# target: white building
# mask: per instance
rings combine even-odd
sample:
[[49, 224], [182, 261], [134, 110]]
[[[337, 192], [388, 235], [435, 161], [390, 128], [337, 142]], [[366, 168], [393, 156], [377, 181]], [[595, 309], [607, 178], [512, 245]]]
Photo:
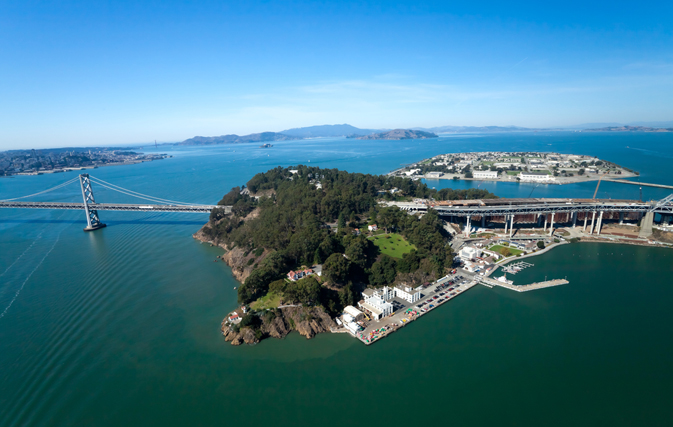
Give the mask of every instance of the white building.
[[358, 306], [371, 315], [376, 320], [389, 315], [393, 313], [393, 305], [387, 301], [389, 301], [393, 299], [395, 295], [393, 290], [387, 287], [378, 290], [370, 289], [365, 289], [362, 294], [365, 300], [359, 302]]
[[427, 172], [426, 174], [426, 178], [439, 178], [443, 176], [445, 174], [442, 172]]
[[498, 178], [498, 172], [496, 171], [479, 171], [475, 170], [474, 172], [473, 170], [473, 177], [475, 178], [496, 179]]
[[350, 305], [344, 308], [344, 319], [347, 314], [355, 320], [361, 320], [363, 316], [362, 312], [356, 308]]
[[521, 172], [519, 175], [521, 182], [554, 182], [555, 180], [553, 176], [545, 173], [535, 172]]
[[368, 230], [371, 231], [377, 231], [378, 229], [376, 224], [372, 224], [374, 225], [368, 225]]
[[346, 323], [345, 326], [353, 335], [357, 334], [357, 332], [361, 330], [361, 328], [358, 324], [353, 322], [348, 322], [350, 323]]
[[481, 256], [482, 252], [481, 249], [469, 246], [465, 246], [467, 247], [463, 247], [459, 252], [459, 255], [461, 259], [466, 260], [473, 259]]
[[394, 288], [395, 296], [405, 300], [411, 303], [414, 303], [420, 299], [421, 295], [419, 288], [413, 288], [409, 286], [405, 285], [399, 285]]

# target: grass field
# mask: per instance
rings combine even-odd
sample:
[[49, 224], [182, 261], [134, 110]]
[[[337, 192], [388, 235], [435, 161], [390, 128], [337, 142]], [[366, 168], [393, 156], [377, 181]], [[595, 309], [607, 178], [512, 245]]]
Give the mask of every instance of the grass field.
[[255, 301], [250, 304], [251, 308], [255, 310], [263, 310], [269, 308], [277, 308], [280, 303], [280, 295], [269, 292], [264, 296]]
[[[499, 253], [501, 249], [505, 248], [505, 246], [499, 245], [494, 245], [489, 248], [489, 250]], [[507, 247], [511, 253], [511, 256], [515, 256], [519, 254], [523, 253], [523, 251], [510, 247]]]
[[402, 258], [404, 254], [416, 249], [414, 245], [408, 243], [404, 237], [395, 233], [391, 233], [389, 234], [373, 236], [369, 238], [380, 249], [381, 253], [397, 258]]

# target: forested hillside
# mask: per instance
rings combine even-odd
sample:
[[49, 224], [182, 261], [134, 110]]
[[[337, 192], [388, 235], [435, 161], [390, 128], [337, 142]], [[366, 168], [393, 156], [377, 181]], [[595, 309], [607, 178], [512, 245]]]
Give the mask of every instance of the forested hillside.
[[[352, 303], [357, 292], [366, 284], [381, 286], [403, 279], [412, 281], [443, 274], [445, 269], [451, 265], [452, 258], [443, 229], [443, 223], [433, 210], [421, 217], [409, 215], [394, 207], [383, 207], [378, 204], [381, 199], [412, 198], [464, 199], [468, 194], [467, 190], [436, 192], [420, 182], [404, 178], [369, 175], [314, 167], [300, 166], [294, 169], [280, 167], [255, 175], [247, 184], [247, 191], [236, 186], [218, 204], [233, 206], [233, 215], [225, 216], [215, 209], [211, 215], [211, 222], [201, 230], [204, 234], [230, 250], [240, 248], [254, 268], [239, 290], [239, 302], [247, 303], [267, 294], [271, 283], [275, 282], [274, 289], [289, 298], [309, 304], [322, 304], [331, 311]], [[383, 255], [366, 235], [355, 230], [374, 223], [385, 231], [395, 231], [416, 248], [399, 259]], [[314, 280], [304, 280], [290, 284], [279, 282], [289, 270], [304, 265], [309, 266], [323, 263], [323, 280], [330, 289], [318, 288]], [[483, 198], [496, 197], [484, 190], [470, 190], [469, 196]], [[389, 191], [398, 188], [394, 195]]]

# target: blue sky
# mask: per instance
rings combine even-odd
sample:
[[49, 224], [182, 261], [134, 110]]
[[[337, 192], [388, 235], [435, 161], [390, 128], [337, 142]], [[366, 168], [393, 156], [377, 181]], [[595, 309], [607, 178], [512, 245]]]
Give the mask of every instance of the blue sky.
[[319, 124], [347, 123], [368, 128], [456, 125], [508, 125], [546, 127], [598, 122], [673, 121], [673, 2], [575, 2], [571, 1], [523, 2], [330, 2], [182, 1], [4, 1], [0, 2], [0, 149], [134, 143], [152, 141], [179, 141], [195, 135], [241, 134]]

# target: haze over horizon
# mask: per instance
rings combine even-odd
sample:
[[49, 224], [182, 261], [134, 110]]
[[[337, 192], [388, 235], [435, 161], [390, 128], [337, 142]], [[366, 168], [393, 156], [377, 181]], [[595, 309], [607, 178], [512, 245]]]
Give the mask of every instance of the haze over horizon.
[[660, 2], [614, 2], [502, 3], [388, 2], [249, 2], [223, 5], [218, 2], [116, 2], [112, 3], [11, 1], [0, 4], [0, 52], [4, 59], [0, 68], [0, 150], [31, 148], [133, 144], [154, 141], [179, 141], [198, 135], [245, 134], [324, 124], [347, 123], [360, 128], [401, 128], [446, 126], [515, 126], [541, 128], [563, 127], [585, 123], [623, 123], [669, 121], [673, 120], [673, 31], [673, 4]]

